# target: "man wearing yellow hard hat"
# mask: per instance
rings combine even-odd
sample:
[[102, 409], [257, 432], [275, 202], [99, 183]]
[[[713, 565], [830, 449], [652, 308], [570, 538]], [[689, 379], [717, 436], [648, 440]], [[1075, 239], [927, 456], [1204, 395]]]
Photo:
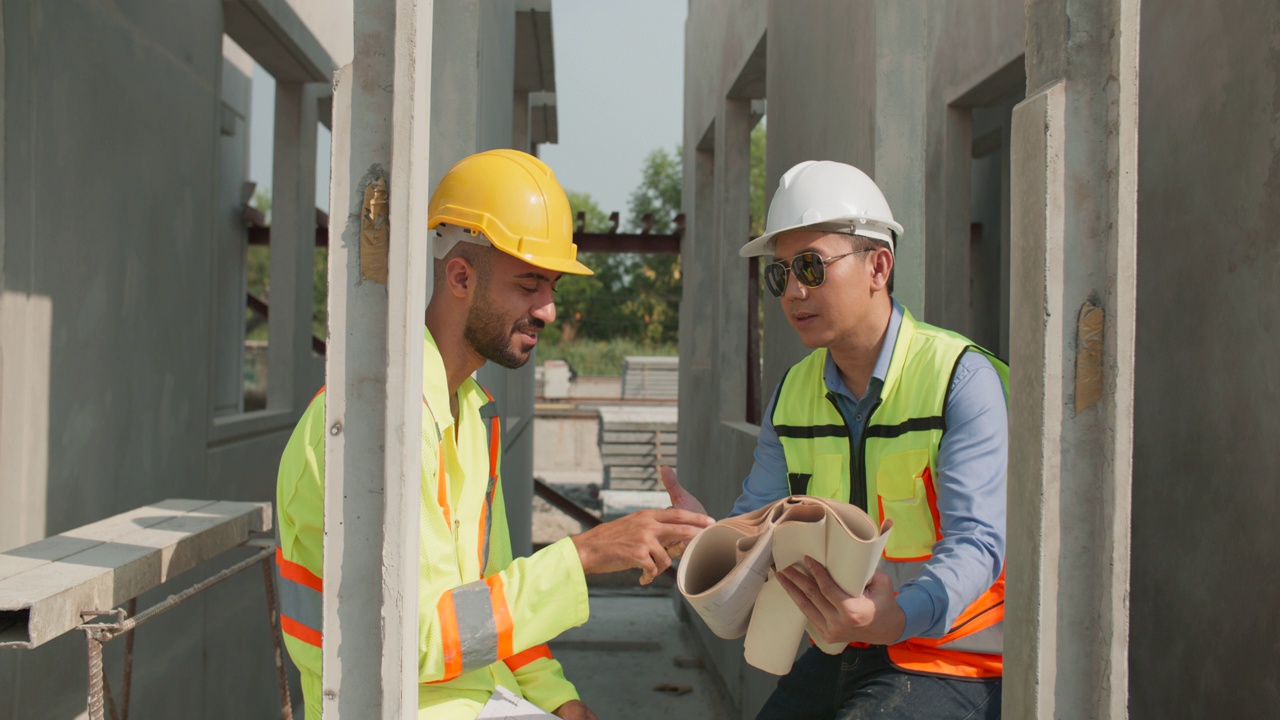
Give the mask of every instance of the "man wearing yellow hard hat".
[[[549, 167], [533, 156], [513, 150], [491, 150], [464, 158], [443, 177], [430, 200], [428, 225], [434, 246], [434, 289], [427, 308], [423, 376], [423, 449], [419, 578], [419, 718], [472, 720], [499, 687], [563, 718], [594, 718], [544, 643], [589, 618], [585, 574], [641, 568], [645, 582], [671, 564], [664, 546], [689, 539], [713, 521], [704, 515], [677, 509], [636, 513], [550, 545], [529, 557], [513, 561], [500, 477], [500, 427], [493, 398], [470, 376], [488, 360], [513, 369], [529, 361], [541, 329], [556, 318], [553, 291], [562, 274], [591, 274], [576, 258], [570, 204]], [[278, 476], [277, 507], [280, 533], [281, 611], [286, 645], [301, 674], [308, 720], [320, 718], [324, 444], [324, 390], [305, 411], [283, 453]]]

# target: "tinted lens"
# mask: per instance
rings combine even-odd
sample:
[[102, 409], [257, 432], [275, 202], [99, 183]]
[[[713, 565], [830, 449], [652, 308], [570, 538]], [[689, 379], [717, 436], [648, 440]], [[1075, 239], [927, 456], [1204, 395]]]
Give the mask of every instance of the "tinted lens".
[[776, 297], [781, 297], [785, 290], [786, 276], [787, 270], [779, 261], [766, 265], [764, 274], [767, 288]]
[[792, 259], [791, 269], [799, 282], [811, 288], [820, 286], [825, 278], [825, 270], [823, 260], [817, 253], [807, 252], [798, 255]]

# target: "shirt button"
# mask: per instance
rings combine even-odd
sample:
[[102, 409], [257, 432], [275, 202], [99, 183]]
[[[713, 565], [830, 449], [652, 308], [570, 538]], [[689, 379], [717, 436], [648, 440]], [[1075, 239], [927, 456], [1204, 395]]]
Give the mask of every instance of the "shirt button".
[[862, 416], [863, 415], [859, 414], [855, 416], [855, 421], [860, 422], [862, 421]]

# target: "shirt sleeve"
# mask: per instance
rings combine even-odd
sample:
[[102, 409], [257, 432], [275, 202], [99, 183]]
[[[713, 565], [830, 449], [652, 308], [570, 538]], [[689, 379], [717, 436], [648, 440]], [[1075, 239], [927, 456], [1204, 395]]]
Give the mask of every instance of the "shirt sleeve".
[[734, 516], [747, 513], [786, 497], [791, 493], [787, 479], [785, 454], [772, 422], [772, 417], [780, 386], [775, 390], [766, 408], [754, 454], [753, 466], [743, 483], [743, 489], [728, 516]]
[[[570, 700], [579, 699], [579, 695], [572, 683], [566, 679], [561, 664], [555, 660], [546, 644], [539, 644], [502, 659], [519, 684], [522, 696], [547, 712], [551, 712]], [[513, 560], [501, 481], [499, 481], [493, 505], [494, 529], [503, 531], [491, 533], [491, 546], [489, 562], [484, 574], [488, 576], [509, 567]]]
[[914, 637], [938, 638], [945, 634], [959, 615], [997, 580], [1004, 567], [1006, 536], [1006, 478], [1008, 459], [1008, 411], [1003, 385], [991, 362], [980, 353], [968, 352], [961, 359], [949, 392], [945, 415], [946, 429], [941, 442], [937, 462], [938, 503], [943, 539], [934, 544], [932, 556], [924, 565], [919, 575], [898, 588], [897, 600], [906, 617], [906, 626], [899, 642]]

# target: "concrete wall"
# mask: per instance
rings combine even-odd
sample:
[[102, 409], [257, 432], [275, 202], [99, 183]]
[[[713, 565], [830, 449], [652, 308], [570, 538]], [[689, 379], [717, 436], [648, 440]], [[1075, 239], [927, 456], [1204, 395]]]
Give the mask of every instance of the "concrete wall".
[[1280, 459], [1276, 357], [1280, 355], [1280, 304], [1275, 301], [1280, 270], [1280, 102], [1280, 6], [1265, 0], [1240, 0], [1210, 4], [1177, 0], [1143, 5], [1141, 48], [1138, 285], [1133, 482], [1130, 715], [1135, 718], [1256, 716], [1280, 701], [1275, 675], [1276, 648], [1280, 641], [1275, 599], [1280, 593], [1280, 531], [1273, 519], [1280, 497], [1275, 480]]
[[[0, 549], [12, 548], [140, 505], [171, 497], [270, 500], [274, 497], [275, 464], [307, 392], [323, 381], [309, 352], [291, 359], [279, 378], [288, 396], [270, 418], [236, 415], [215, 423], [215, 363], [223, 338], [213, 329], [221, 316], [243, 325], [242, 309], [220, 314], [219, 303], [231, 299], [243, 305], [243, 291], [219, 293], [220, 280], [242, 287], [243, 256], [222, 257], [221, 249], [245, 243], [237, 224], [249, 109], [244, 57], [224, 60], [221, 4], [42, 2], [6, 2], [3, 11], [3, 220], [0, 231]], [[152, 621], [137, 632], [132, 717], [266, 717], [278, 706], [260, 573], [249, 572]], [[0, 650], [0, 716], [73, 718], [84, 713], [85, 641], [73, 633], [34, 651]], [[118, 683], [123, 642], [107, 645], [108, 677]], [[308, 3], [308, 15], [324, 18], [332, 3]], [[142, 607], [172, 591], [167, 587], [141, 597]], [[304, 209], [284, 208], [310, 220], [310, 197]]]

